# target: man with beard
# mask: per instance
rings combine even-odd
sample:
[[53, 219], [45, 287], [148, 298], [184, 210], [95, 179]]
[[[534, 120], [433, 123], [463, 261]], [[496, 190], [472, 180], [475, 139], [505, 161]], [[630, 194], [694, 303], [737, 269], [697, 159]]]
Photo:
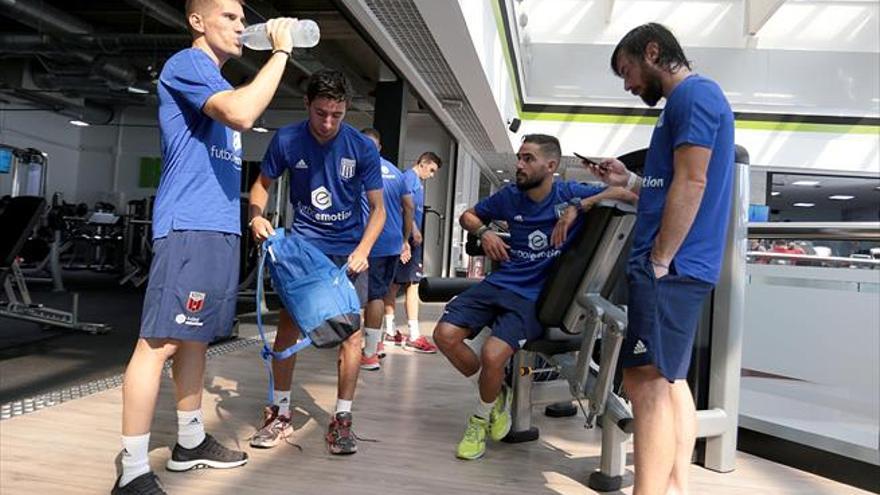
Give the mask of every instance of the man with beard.
[[715, 82], [691, 72], [690, 65], [675, 37], [663, 26], [653, 23], [634, 28], [621, 40], [610, 59], [613, 72], [624, 79], [624, 87], [653, 108], [662, 97], [667, 102], [655, 126], [645, 164], [645, 178], [635, 176], [619, 160], [609, 159], [589, 167], [607, 183], [639, 192], [639, 205], [628, 269], [629, 302], [627, 335], [621, 350], [625, 390], [633, 405], [635, 465], [634, 495], [688, 493], [688, 470], [694, 445], [696, 428], [695, 406], [686, 380], [697, 324], [705, 298], [719, 278], [731, 203], [734, 162], [734, 118], [723, 92]]
[[[558, 170], [561, 154], [559, 141], [553, 136], [534, 134], [525, 136], [517, 155], [516, 185], [506, 187], [464, 212], [459, 220], [463, 228], [480, 238], [484, 252], [500, 265], [480, 283], [464, 292], [447, 305], [434, 331], [434, 340], [441, 351], [457, 369], [478, 387], [479, 401], [473, 415], [469, 417], [464, 436], [457, 448], [457, 458], [476, 459], [484, 454], [487, 435], [497, 442], [505, 437], [511, 426], [510, 410], [511, 392], [503, 385], [504, 367], [508, 359], [526, 343], [542, 336], [542, 328], [537, 320], [535, 302], [542, 288], [549, 267], [581, 224], [579, 212], [587, 210], [602, 199], [629, 199], [633, 195], [620, 188], [604, 188], [580, 183], [555, 181], [553, 175]], [[491, 327], [491, 334], [478, 355], [463, 341], [474, 337], [486, 326]], [[510, 231], [508, 244], [485, 225], [494, 220], [506, 221]]]

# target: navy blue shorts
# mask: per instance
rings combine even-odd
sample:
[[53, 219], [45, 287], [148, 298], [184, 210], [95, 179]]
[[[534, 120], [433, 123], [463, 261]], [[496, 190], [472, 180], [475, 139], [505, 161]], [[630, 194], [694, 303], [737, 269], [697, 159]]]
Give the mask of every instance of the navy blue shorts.
[[515, 352], [528, 342], [542, 337], [543, 329], [537, 318], [534, 302], [508, 290], [483, 281], [461, 293], [447, 304], [440, 321], [471, 330], [469, 338], [473, 338], [485, 327], [491, 327], [491, 335], [504, 340]]
[[410, 239], [411, 252], [412, 256], [409, 262], [405, 264], [399, 262], [394, 279], [394, 283], [401, 285], [411, 283], [419, 283], [423, 276], [423, 244], [414, 247]]
[[369, 274], [368, 301], [383, 299], [386, 295], [393, 280], [399, 263], [399, 255], [371, 257], [369, 257]]
[[231, 330], [235, 314], [239, 274], [239, 235], [207, 231], [171, 231], [166, 237], [155, 240], [153, 244], [153, 256], [142, 314], [140, 337], [157, 339], [166, 338], [191, 341], [210, 342], [217, 338], [227, 336]]
[[[369, 270], [356, 274], [348, 273], [349, 278], [354, 286], [362, 309], [366, 305], [368, 292], [368, 288]], [[329, 259], [339, 268], [348, 262], [348, 256], [344, 255], [328, 255]]]
[[712, 284], [689, 277], [676, 274], [672, 272], [656, 280], [650, 259], [646, 256], [631, 262], [627, 275], [629, 293], [627, 334], [621, 348], [620, 361], [624, 368], [653, 364], [664, 377], [671, 382], [686, 378], [692, 353], [693, 344], [704, 301], [713, 288]]

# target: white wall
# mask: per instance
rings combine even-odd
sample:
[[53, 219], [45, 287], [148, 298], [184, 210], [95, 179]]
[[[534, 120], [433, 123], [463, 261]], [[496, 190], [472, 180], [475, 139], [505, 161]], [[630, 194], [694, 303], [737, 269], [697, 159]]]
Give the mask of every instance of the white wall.
[[[409, 113], [407, 121], [407, 134], [401, 161], [398, 165], [401, 169], [409, 169], [423, 151], [433, 151], [445, 162], [434, 178], [425, 181], [425, 206], [445, 213], [447, 209], [447, 198], [453, 166], [450, 161], [451, 140], [445, 130], [429, 113]], [[424, 222], [425, 237], [424, 242], [424, 273], [431, 276], [438, 275], [443, 271], [443, 256], [444, 246], [447, 245], [446, 234], [448, 222], [452, 221], [449, 214], [445, 214], [444, 222], [438, 222], [437, 215], [426, 215]]]

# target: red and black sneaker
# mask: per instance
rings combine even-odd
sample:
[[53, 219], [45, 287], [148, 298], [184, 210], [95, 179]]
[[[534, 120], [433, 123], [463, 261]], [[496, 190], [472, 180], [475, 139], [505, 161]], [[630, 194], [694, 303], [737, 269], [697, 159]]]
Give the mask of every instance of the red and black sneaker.
[[332, 422], [330, 423], [326, 437], [330, 453], [336, 455], [349, 455], [357, 452], [357, 441], [352, 429], [352, 414], [349, 412], [337, 412]]

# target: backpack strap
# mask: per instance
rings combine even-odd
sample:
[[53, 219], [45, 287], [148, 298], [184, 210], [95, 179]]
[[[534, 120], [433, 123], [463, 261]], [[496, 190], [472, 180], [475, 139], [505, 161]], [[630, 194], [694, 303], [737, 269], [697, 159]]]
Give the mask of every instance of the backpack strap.
[[302, 338], [296, 343], [290, 347], [281, 351], [273, 351], [267, 340], [263, 329], [262, 310], [265, 264], [267, 256], [275, 258], [271, 248], [272, 240], [284, 238], [283, 229], [277, 229], [275, 235], [262, 243], [257, 276], [256, 304], [257, 310], [257, 328], [263, 344], [261, 355], [267, 370], [268, 378], [268, 404], [274, 404], [274, 376], [271, 363], [273, 359], [284, 360], [312, 344], [312, 339], [302, 331]]

